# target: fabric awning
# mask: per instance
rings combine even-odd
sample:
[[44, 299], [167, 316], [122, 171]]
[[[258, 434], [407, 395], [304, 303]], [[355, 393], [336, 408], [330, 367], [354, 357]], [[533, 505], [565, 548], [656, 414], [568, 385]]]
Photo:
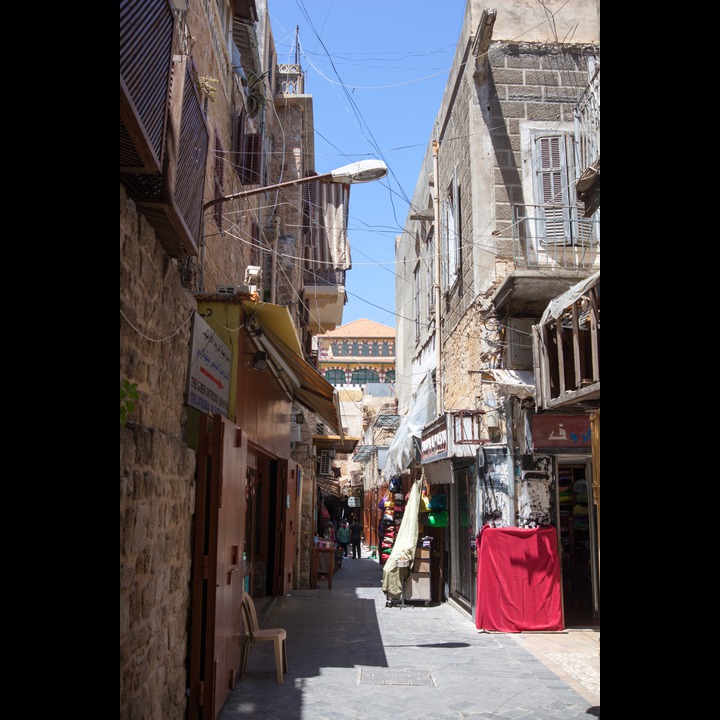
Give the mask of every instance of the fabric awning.
[[334, 386], [326, 381], [318, 371], [305, 361], [294, 324], [287, 308], [283, 306], [247, 300], [243, 304], [251, 325], [258, 334], [253, 335], [253, 340], [267, 352], [276, 370], [290, 387], [293, 397], [306, 408], [318, 414], [336, 433], [340, 433], [342, 428]]
[[410, 404], [407, 414], [401, 419], [393, 440], [388, 448], [385, 472], [385, 476], [389, 478], [400, 474], [409, 467], [415, 456], [415, 442], [413, 438], [420, 438], [423, 426], [435, 418], [436, 398], [431, 372], [428, 372], [422, 380]]
[[570, 288], [567, 291], [550, 301], [541, 318], [538, 324], [543, 325], [549, 322], [551, 317], [557, 319], [562, 315], [564, 311], [579, 299], [590, 289], [599, 283], [600, 277], [600, 271], [596, 272]]

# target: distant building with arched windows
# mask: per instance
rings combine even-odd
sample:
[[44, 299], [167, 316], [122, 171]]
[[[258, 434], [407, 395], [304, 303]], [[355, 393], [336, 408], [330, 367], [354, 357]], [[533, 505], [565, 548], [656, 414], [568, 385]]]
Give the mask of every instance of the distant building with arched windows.
[[325, 380], [339, 389], [364, 388], [367, 383], [395, 383], [395, 329], [391, 327], [366, 319], [360, 319], [341, 326], [325, 334], [316, 336], [318, 352], [318, 367]]

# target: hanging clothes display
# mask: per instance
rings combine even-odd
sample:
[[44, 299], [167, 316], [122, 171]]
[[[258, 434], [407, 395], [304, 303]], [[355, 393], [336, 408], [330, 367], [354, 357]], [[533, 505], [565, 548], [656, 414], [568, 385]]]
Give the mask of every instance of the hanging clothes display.
[[383, 566], [391, 554], [397, 532], [403, 518], [405, 503], [400, 478], [393, 478], [390, 482], [388, 489], [378, 504], [378, 508], [381, 512], [378, 534], [380, 539], [379, 563]]
[[[421, 480], [417, 479], [412, 485], [406, 505], [402, 496], [403, 504], [402, 521], [399, 525], [399, 530], [396, 534], [391, 551], [383, 568], [383, 577], [382, 588], [388, 597], [388, 601], [402, 596], [403, 584], [410, 574], [415, 556], [419, 533], [418, 513], [420, 502], [420, 492]], [[398, 494], [393, 494], [394, 503]]]

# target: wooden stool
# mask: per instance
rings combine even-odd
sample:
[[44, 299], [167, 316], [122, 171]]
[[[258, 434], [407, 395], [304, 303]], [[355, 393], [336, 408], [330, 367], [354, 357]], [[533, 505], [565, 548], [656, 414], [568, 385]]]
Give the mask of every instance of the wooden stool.
[[318, 578], [327, 580], [328, 584], [328, 589], [332, 590], [332, 580], [335, 564], [335, 548], [314, 548], [314, 554], [313, 587], [317, 587], [317, 582]]

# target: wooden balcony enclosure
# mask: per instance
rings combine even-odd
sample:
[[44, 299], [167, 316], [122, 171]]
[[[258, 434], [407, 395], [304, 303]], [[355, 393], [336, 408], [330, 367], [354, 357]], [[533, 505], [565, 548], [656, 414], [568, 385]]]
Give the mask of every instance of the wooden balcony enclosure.
[[176, 42], [175, 14], [170, 0], [125, 0], [120, 7], [120, 176], [130, 196], [155, 229], [158, 239], [168, 254], [175, 259], [197, 254], [201, 236], [206, 160], [209, 147], [209, 131], [200, 99], [193, 81], [189, 57], [175, 52]]

